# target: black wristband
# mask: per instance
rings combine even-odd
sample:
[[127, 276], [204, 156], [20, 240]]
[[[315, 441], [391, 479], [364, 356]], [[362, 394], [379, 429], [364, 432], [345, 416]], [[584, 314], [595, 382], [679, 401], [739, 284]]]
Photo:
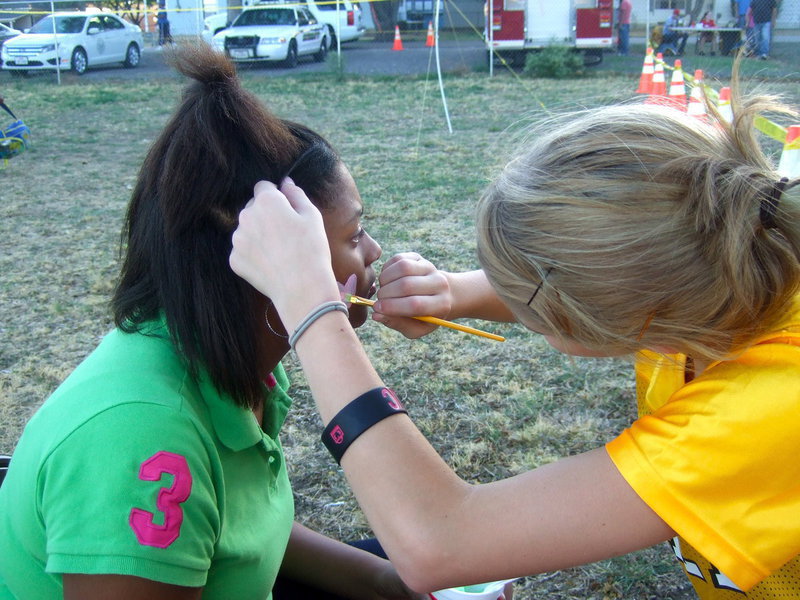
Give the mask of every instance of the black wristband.
[[324, 444], [338, 464], [348, 447], [365, 431], [385, 418], [400, 413], [408, 413], [392, 390], [385, 387], [379, 387], [371, 390], [358, 397], [347, 405], [328, 423], [321, 436]]

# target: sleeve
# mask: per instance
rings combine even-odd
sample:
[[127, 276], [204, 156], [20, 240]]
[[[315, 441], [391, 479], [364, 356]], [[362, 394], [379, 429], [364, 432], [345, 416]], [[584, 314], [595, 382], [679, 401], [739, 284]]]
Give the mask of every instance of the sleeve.
[[44, 462], [37, 482], [39, 507], [47, 534], [47, 571], [57, 573], [111, 574], [132, 575], [173, 584], [193, 587], [204, 586], [221, 525], [218, 489], [222, 489], [219, 465], [213, 444], [192, 420], [175, 409], [153, 403], [132, 403], [119, 405], [99, 413], [67, 437]]
[[794, 458], [800, 455], [800, 387], [798, 383], [800, 348], [771, 344], [751, 349], [736, 361], [721, 363], [675, 393], [666, 404], [648, 416], [643, 416], [606, 447], [612, 460], [633, 489], [664, 521], [744, 590], [750, 588], [800, 552], [800, 462]]

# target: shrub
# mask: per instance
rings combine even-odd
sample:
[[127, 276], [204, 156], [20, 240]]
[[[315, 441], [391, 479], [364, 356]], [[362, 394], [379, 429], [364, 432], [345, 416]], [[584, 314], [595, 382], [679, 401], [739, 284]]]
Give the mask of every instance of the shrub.
[[534, 52], [529, 52], [526, 58], [523, 73], [532, 77], [561, 79], [579, 77], [585, 74], [584, 60], [582, 55], [570, 47], [561, 45], [551, 45]]

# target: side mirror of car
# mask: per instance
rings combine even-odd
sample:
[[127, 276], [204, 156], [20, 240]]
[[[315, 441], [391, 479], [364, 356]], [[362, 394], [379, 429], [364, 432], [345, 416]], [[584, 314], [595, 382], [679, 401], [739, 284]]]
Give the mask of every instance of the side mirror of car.
[[100, 33], [100, 29], [97, 27], [90, 27], [87, 32], [88, 35], [95, 35]]

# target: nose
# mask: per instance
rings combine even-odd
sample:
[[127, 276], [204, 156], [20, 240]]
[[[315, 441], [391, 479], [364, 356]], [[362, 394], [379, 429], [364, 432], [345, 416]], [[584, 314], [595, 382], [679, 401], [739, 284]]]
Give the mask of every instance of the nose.
[[377, 261], [382, 255], [382, 249], [380, 245], [368, 234], [366, 234], [368, 239], [369, 246], [365, 256], [367, 260], [368, 265], [373, 263]]

